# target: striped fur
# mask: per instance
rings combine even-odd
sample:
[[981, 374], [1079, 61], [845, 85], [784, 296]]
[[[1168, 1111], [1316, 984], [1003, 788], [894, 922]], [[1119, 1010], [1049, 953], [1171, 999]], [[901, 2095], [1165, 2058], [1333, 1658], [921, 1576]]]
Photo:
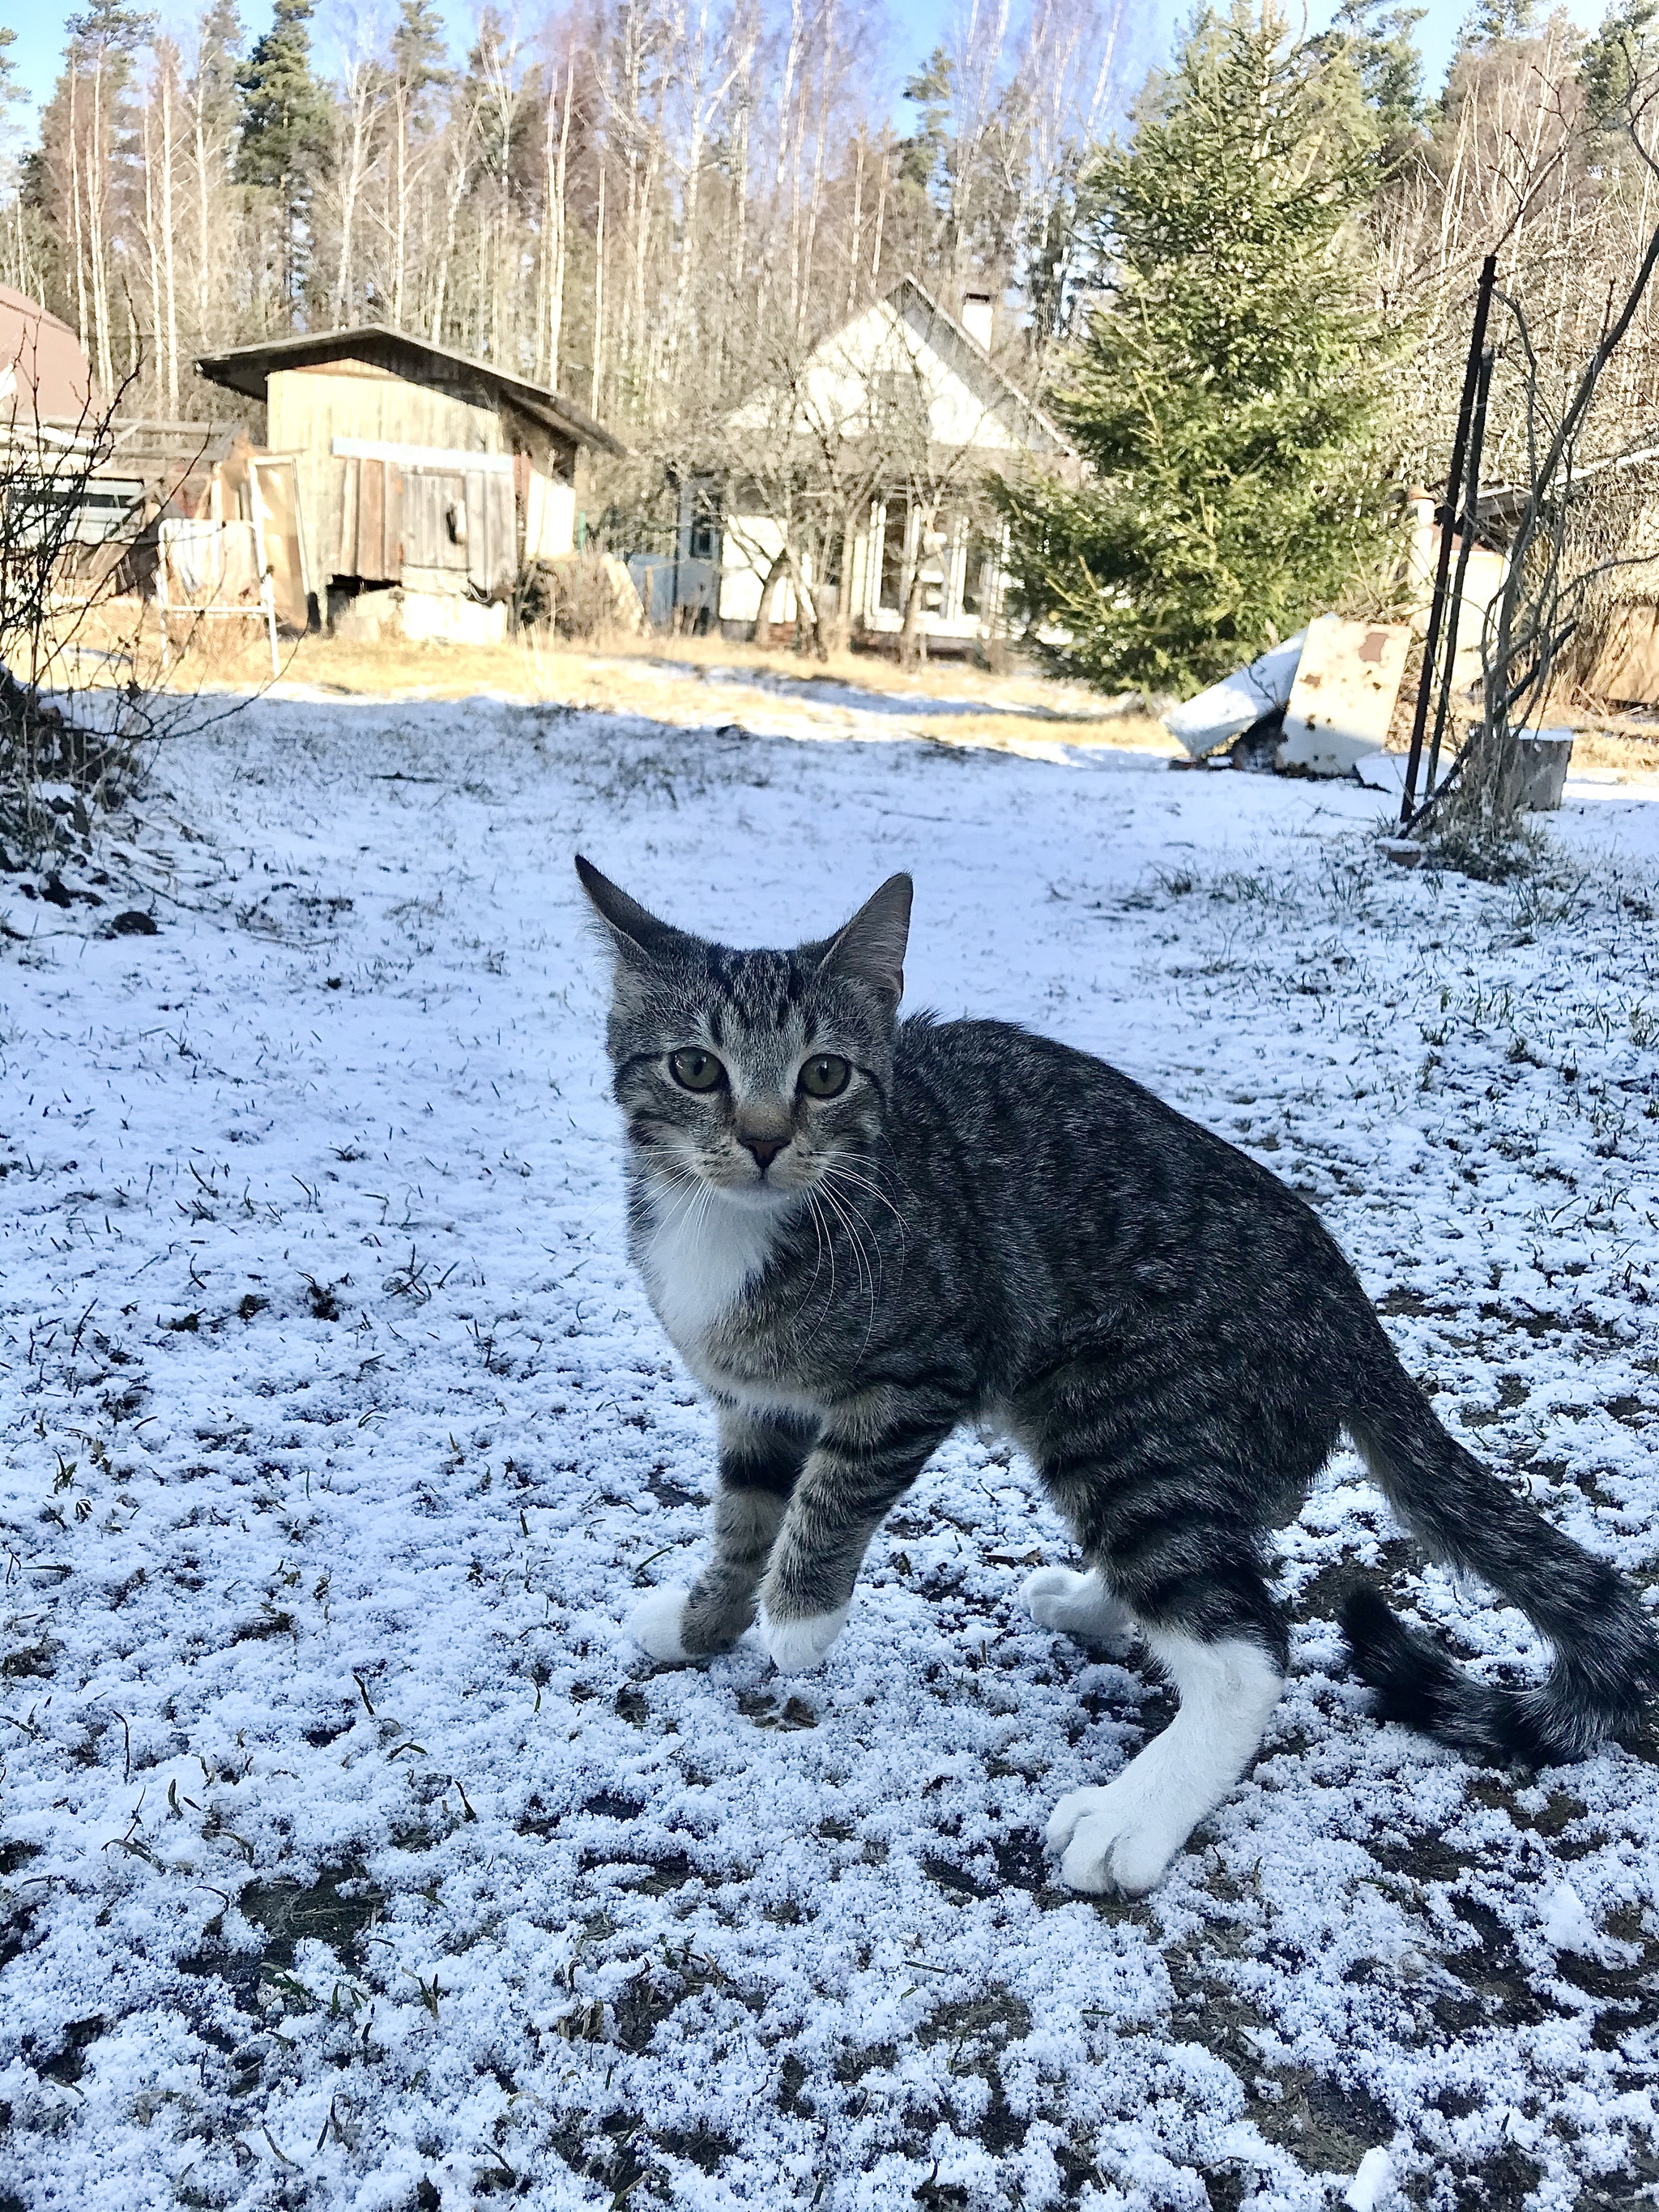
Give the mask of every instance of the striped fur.
[[[1541, 1519], [1449, 1437], [1396, 1358], [1352, 1271], [1310, 1209], [1267, 1171], [1108, 1066], [1002, 1023], [896, 1021], [910, 884], [895, 878], [836, 937], [784, 951], [734, 951], [671, 928], [578, 861], [617, 955], [609, 1046], [628, 1134], [632, 1249], [664, 1325], [720, 1411], [714, 1559], [685, 1595], [677, 1644], [693, 1657], [727, 1647], [755, 1620], [781, 1665], [812, 1664], [845, 1620], [865, 1547], [884, 1516], [958, 1423], [992, 1420], [1024, 1448], [1072, 1528], [1093, 1580], [1086, 1592], [1032, 1583], [1037, 1617], [1099, 1633], [1133, 1620], [1171, 1663], [1188, 1726], [1066, 1830], [1066, 1872], [1080, 1887], [1145, 1886], [1253, 1756], [1286, 1661], [1286, 1628], [1263, 1575], [1270, 1531], [1293, 1517], [1344, 1430], [1352, 1435], [1394, 1508], [1434, 1556], [1476, 1571], [1532, 1616], [1558, 1653], [1547, 1682], [1525, 1693], [1480, 1686], [1364, 1593], [1346, 1617], [1357, 1662], [1383, 1708], [1482, 1758], [1574, 1758], [1632, 1720], [1659, 1680], [1652, 1630], [1628, 1587]], [[671, 1055], [689, 1048], [718, 1057], [724, 1080], [697, 1092], [676, 1081]], [[808, 1096], [805, 1073], [824, 1054], [850, 1071], [837, 1097]], [[659, 1598], [641, 1632], [665, 1650], [677, 1641]]]

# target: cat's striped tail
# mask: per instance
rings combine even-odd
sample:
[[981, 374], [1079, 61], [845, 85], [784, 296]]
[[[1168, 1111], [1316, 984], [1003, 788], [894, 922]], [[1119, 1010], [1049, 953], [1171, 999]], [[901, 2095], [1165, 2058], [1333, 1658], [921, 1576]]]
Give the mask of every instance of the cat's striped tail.
[[1415, 1727], [1482, 1761], [1540, 1765], [1577, 1760], [1638, 1723], [1647, 1699], [1659, 1693], [1659, 1638], [1633, 1588], [1613, 1569], [1555, 1528], [1449, 1434], [1389, 1349], [1386, 1372], [1373, 1370], [1346, 1422], [1370, 1473], [1397, 1516], [1436, 1560], [1478, 1576], [1523, 1612], [1553, 1648], [1553, 1663], [1542, 1682], [1523, 1690], [1490, 1686], [1473, 1676], [1431, 1638], [1401, 1623], [1373, 1586], [1358, 1586], [1341, 1610], [1355, 1671], [1376, 1691], [1380, 1715]]

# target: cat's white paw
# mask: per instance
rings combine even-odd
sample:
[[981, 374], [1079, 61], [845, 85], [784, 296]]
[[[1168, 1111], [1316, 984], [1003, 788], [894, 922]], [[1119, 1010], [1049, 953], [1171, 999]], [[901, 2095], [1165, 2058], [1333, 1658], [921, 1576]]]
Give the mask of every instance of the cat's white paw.
[[760, 1641], [781, 1673], [801, 1672], [817, 1664], [834, 1644], [848, 1619], [851, 1607], [843, 1607], [835, 1612], [785, 1621], [775, 1621], [762, 1609], [759, 1624]]
[[1049, 1846], [1062, 1856], [1062, 1876], [1072, 1887], [1096, 1894], [1114, 1887], [1137, 1895], [1154, 1887], [1198, 1823], [1216, 1808], [1255, 1756], [1283, 1683], [1274, 1660], [1253, 1638], [1236, 1637], [1206, 1642], [1175, 1631], [1150, 1629], [1148, 1646], [1178, 1687], [1182, 1702], [1173, 1721], [1109, 1784], [1073, 1790], [1057, 1803], [1046, 1830]]
[[1069, 1887], [1091, 1895], [1115, 1890], [1138, 1896], [1154, 1887], [1189, 1834], [1191, 1823], [1149, 1799], [1143, 1779], [1134, 1774], [1133, 1765], [1112, 1784], [1075, 1790], [1058, 1801], [1046, 1828], [1048, 1847], [1061, 1856], [1061, 1874]]
[[656, 1588], [628, 1615], [626, 1632], [653, 1659], [663, 1663], [684, 1661], [688, 1656], [682, 1637], [683, 1615], [690, 1594], [684, 1586], [665, 1585]]
[[1110, 1642], [1126, 1636], [1133, 1624], [1129, 1610], [1113, 1596], [1097, 1573], [1080, 1573], [1060, 1566], [1037, 1569], [1025, 1579], [1020, 1589], [1020, 1599], [1037, 1625], [1098, 1642]]

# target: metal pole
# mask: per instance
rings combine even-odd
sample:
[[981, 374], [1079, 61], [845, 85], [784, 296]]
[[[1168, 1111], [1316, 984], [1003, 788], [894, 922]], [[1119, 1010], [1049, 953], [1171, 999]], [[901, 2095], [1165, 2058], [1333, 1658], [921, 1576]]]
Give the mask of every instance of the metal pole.
[[1441, 533], [1435, 582], [1400, 818], [1402, 829], [1410, 823], [1415, 807], [1416, 789], [1434, 674], [1438, 664], [1440, 640], [1451, 560], [1451, 543], [1458, 497], [1463, 482], [1468, 438], [1485, 345], [1485, 336], [1496, 270], [1496, 256], [1490, 254], [1484, 259], [1477, 291], [1474, 325], [1447, 484], [1447, 496], [1437, 511]]
[[1432, 796], [1453, 688], [1467, 572], [1478, 524], [1479, 484], [1491, 380], [1495, 356], [1489, 347], [1483, 353], [1471, 431], [1468, 469], [1456, 568], [1450, 594], [1451, 609], [1444, 665], [1437, 690], [1435, 718], [1424, 786], [1425, 798]]

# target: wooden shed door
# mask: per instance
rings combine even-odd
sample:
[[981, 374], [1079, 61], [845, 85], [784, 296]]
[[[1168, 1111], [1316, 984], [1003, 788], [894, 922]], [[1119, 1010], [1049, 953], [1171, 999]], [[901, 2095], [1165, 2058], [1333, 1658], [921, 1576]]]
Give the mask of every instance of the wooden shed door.
[[469, 582], [475, 592], [486, 599], [509, 592], [519, 568], [516, 507], [512, 475], [503, 471], [492, 472], [468, 471], [465, 492]]
[[404, 502], [405, 559], [412, 568], [467, 574], [470, 566], [466, 526], [466, 483], [462, 474], [422, 468], [411, 471], [406, 478]]
[[356, 457], [340, 459], [337, 465], [343, 472], [341, 501], [341, 539], [337, 573], [376, 582], [396, 582], [401, 580], [404, 560], [404, 473], [396, 462]]

